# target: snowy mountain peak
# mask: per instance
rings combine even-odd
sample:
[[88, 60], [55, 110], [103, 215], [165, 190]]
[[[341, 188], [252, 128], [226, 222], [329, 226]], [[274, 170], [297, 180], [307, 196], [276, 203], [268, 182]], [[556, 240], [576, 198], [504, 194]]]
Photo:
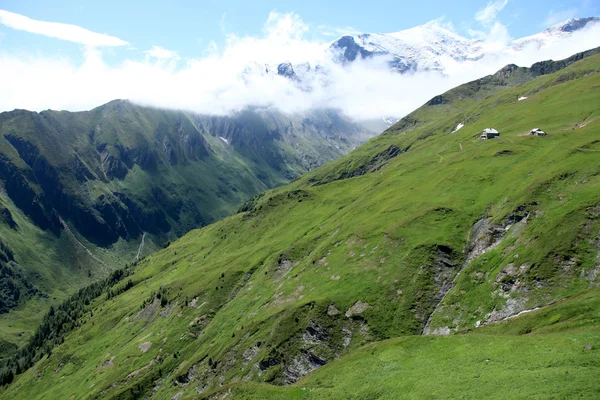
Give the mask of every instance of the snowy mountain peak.
[[465, 38], [448, 28], [441, 25], [436, 21], [430, 21], [428, 23], [404, 30], [386, 34], [393, 37], [415, 45], [420, 44], [429, 44], [442, 42], [445, 43], [459, 42], [463, 43], [470, 42], [474, 40]]
[[581, 29], [585, 27], [590, 23], [594, 24], [600, 22], [600, 17], [588, 17], [586, 18], [574, 18], [567, 20], [548, 28], [545, 32], [549, 33], [558, 32], [558, 31], [571, 33]]
[[535, 46], [539, 48], [543, 47], [549, 44], [557, 42], [572, 35], [574, 33], [587, 27], [598, 24], [600, 23], [600, 18], [596, 17], [588, 17], [586, 18], [576, 18], [570, 19], [555, 25], [539, 33], [530, 36], [515, 40], [512, 45], [513, 49], [520, 50], [527, 46]]
[[[444, 73], [449, 63], [460, 63], [479, 60], [486, 54], [485, 43], [480, 40], [466, 38], [436, 21], [432, 21], [423, 25], [401, 31], [389, 33], [366, 33], [350, 36], [344, 36], [332, 43], [329, 49], [334, 55], [333, 59], [345, 65], [361, 59], [367, 59], [381, 55], [388, 57], [390, 69], [402, 73], [420, 71], [436, 71]], [[574, 18], [553, 26], [539, 33], [514, 41], [511, 46], [514, 51], [519, 51], [528, 46], [540, 48], [563, 39], [592, 24], [600, 24], [600, 18], [596, 17]]]
[[480, 41], [463, 37], [451, 30], [438, 24], [435, 21], [406, 30], [389, 33], [366, 33], [353, 36], [344, 36], [333, 43], [330, 47], [335, 59], [343, 64], [349, 63], [359, 59], [367, 59], [377, 55], [385, 55], [390, 57], [389, 65], [392, 69], [402, 73], [420, 70], [435, 70], [443, 73], [443, 65], [440, 58], [448, 57], [459, 62], [478, 59], [481, 55]]

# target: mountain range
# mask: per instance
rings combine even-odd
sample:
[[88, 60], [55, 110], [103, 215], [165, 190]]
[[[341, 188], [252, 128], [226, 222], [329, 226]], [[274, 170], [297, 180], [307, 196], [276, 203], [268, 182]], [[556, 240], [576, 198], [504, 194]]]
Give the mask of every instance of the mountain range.
[[[347, 65], [358, 61], [380, 57], [385, 59], [389, 68], [399, 73], [410, 73], [432, 71], [447, 74], [450, 66], [464, 63], [480, 61], [483, 57], [498, 56], [498, 51], [516, 54], [527, 49], [538, 50], [571, 37], [575, 33], [598, 26], [600, 17], [589, 17], [585, 18], [574, 18], [555, 25], [537, 34], [515, 40], [498, 50], [496, 44], [479, 39], [465, 38], [436, 20], [407, 30], [389, 33], [365, 33], [342, 36], [331, 43], [324, 52], [323, 58], [342, 65]], [[293, 64], [285, 61], [276, 66], [256, 64], [248, 67], [245, 73], [277, 74], [301, 82], [316, 79], [327, 80], [327, 62], [311, 66], [308, 62]]]

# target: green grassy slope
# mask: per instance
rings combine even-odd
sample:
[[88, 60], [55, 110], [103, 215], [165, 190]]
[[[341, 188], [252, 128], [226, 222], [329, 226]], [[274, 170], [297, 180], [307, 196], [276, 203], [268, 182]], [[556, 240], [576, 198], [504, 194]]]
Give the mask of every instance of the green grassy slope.
[[[93, 302], [79, 328], [1, 394], [7, 398], [43, 398], [47, 396], [86, 398], [190, 397], [235, 382], [289, 383], [346, 354], [350, 356], [322, 369], [290, 389], [248, 385], [236, 386], [235, 391], [304, 396], [303, 384], [336, 398], [336, 388], [365, 376], [376, 376], [360, 354], [389, 370], [391, 382], [362, 386], [364, 398], [379, 394], [393, 399], [400, 387], [393, 384], [404, 367], [410, 369], [405, 387], [419, 397], [429, 389], [435, 394], [449, 386], [481, 396], [485, 387], [495, 390], [505, 388], [511, 367], [525, 374], [517, 381], [547, 394], [544, 379], [566, 385], [569, 381], [555, 377], [568, 370], [560, 366], [573, 362], [573, 382], [586, 382], [597, 366], [582, 347], [597, 344], [597, 323], [579, 331], [539, 332], [539, 336], [498, 337], [512, 332], [513, 320], [504, 331], [491, 323], [527, 309], [555, 302], [598, 285], [598, 197], [600, 181], [597, 146], [600, 141], [600, 56], [593, 55], [553, 74], [470, 101], [424, 106], [385, 133], [343, 158], [326, 165], [281, 188], [268, 192], [245, 205], [243, 212], [191, 233], [142, 261], [132, 274], [133, 288], [108, 300], [102, 297]], [[427, 332], [448, 332], [473, 329], [476, 324], [485, 326], [465, 335], [446, 338], [404, 338], [360, 349], [366, 343]], [[539, 381], [527, 380], [525, 370], [538, 371], [555, 356], [547, 352], [559, 345], [559, 367], [545, 371]], [[500, 129], [500, 139], [484, 141], [475, 136], [486, 126]], [[481, 374], [481, 384], [474, 383], [476, 372], [488, 357], [490, 370]], [[456, 382], [460, 370], [448, 372], [458, 359], [464, 366], [465, 380]], [[439, 364], [433, 381], [423, 384], [418, 378]], [[548, 137], [523, 136], [535, 126], [548, 131]], [[461, 130], [451, 133], [460, 120], [468, 122]], [[505, 351], [513, 347], [521, 350], [514, 358]], [[582, 385], [582, 394], [595, 394], [589, 386]], [[589, 307], [575, 307], [587, 315]], [[529, 95], [526, 101], [516, 101], [523, 94]], [[478, 334], [489, 330], [495, 337]]]
[[600, 291], [596, 288], [549, 307], [502, 322], [448, 337], [415, 336], [403, 337], [368, 345], [310, 374], [292, 386], [282, 387], [252, 383], [230, 385], [205, 394], [204, 398], [261, 399], [267, 398], [328, 399], [348, 398], [353, 399], [428, 399], [451, 398], [476, 399], [504, 399], [595, 398], [600, 395], [596, 377], [600, 371], [598, 352], [600, 347]]
[[[15, 290], [17, 279], [0, 276], [0, 294], [7, 292], [11, 300], [11, 313], [0, 312], [0, 343], [22, 344], [35, 328], [50, 304], [56, 304], [79, 288], [107, 275], [110, 271], [134, 260], [139, 250], [141, 256], [148, 254], [193, 228], [205, 225], [231, 214], [249, 197], [270, 188], [281, 185], [309, 169], [346, 153], [364, 140], [365, 130], [334, 112], [323, 111], [288, 117], [276, 111], [253, 110], [229, 117], [212, 117], [138, 106], [126, 101], [117, 100], [87, 112], [46, 111], [39, 113], [17, 110], [0, 114], [0, 236], [2, 243], [15, 253], [10, 268], [38, 291]], [[65, 232], [62, 221], [68, 225], [73, 234]]]

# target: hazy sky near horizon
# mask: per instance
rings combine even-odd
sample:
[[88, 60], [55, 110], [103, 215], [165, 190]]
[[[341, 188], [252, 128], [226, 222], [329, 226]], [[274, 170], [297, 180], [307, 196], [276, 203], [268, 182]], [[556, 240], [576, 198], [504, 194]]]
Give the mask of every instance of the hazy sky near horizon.
[[[509, 62], [529, 64], [540, 59], [566, 56], [599, 43], [572, 43], [545, 53], [527, 54], [512, 58], [500, 57], [481, 66], [461, 69], [451, 80], [424, 74], [407, 79], [376, 68], [381, 65], [358, 65], [352, 70], [342, 70], [333, 65], [333, 85], [309, 95], [297, 91], [286, 82], [272, 78], [248, 82], [239, 79], [241, 69], [250, 63], [321, 62], [318, 57], [329, 43], [341, 35], [368, 32], [392, 32], [411, 28], [434, 20], [464, 37], [481, 39], [497, 48], [507, 45], [511, 40], [539, 32], [551, 25], [573, 17], [595, 16], [600, 14], [600, 2], [596, 0], [531, 0], [473, 0], [404, 2], [400, 1], [264, 1], [205, 1], [175, 0], [170, 2], [106, 0], [99, 2], [64, 0], [43, 1], [15, 0], [0, 0], [0, 72], [4, 78], [0, 83], [0, 111], [22, 108], [41, 110], [49, 108], [73, 110], [89, 109], [116, 98], [129, 98], [145, 104], [222, 114], [241, 109], [248, 105], [277, 106], [286, 111], [303, 110], [314, 106], [331, 105], [360, 119], [372, 117], [379, 112], [400, 117], [432, 96], [453, 86], [491, 72]], [[408, 99], [404, 93], [414, 93]]]

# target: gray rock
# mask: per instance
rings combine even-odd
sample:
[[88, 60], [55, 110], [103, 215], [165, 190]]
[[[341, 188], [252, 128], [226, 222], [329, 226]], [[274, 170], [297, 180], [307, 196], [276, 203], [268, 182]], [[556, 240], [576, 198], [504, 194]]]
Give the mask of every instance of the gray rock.
[[353, 306], [348, 309], [345, 313], [346, 317], [351, 317], [362, 313], [370, 307], [368, 303], [358, 300]]

